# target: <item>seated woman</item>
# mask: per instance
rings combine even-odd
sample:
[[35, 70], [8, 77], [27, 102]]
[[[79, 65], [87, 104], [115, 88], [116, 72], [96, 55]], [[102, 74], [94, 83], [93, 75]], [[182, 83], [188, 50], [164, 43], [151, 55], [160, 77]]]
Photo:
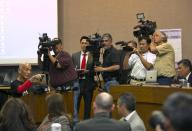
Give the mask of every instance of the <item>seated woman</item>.
[[18, 76], [16, 80], [11, 83], [11, 89], [7, 91], [7, 94], [15, 97], [21, 97], [24, 92], [31, 87], [32, 87], [32, 83], [37, 83], [41, 81], [43, 75], [41, 74], [33, 75], [31, 78], [31, 64], [27, 63], [23, 63], [19, 65], [18, 72]]
[[63, 97], [62, 95], [58, 93], [53, 93], [55, 94], [50, 94], [50, 95], [46, 97], [46, 100], [48, 108], [48, 114], [44, 119], [42, 123], [40, 125], [38, 129], [38, 131], [51, 131], [51, 124], [54, 123], [60, 123], [61, 125], [61, 130], [64, 131], [71, 131], [70, 124], [68, 116], [64, 113], [64, 104]]
[[10, 98], [4, 105], [0, 113], [0, 131], [36, 131], [36, 127], [34, 123], [31, 115], [26, 105], [21, 99], [17, 98]]

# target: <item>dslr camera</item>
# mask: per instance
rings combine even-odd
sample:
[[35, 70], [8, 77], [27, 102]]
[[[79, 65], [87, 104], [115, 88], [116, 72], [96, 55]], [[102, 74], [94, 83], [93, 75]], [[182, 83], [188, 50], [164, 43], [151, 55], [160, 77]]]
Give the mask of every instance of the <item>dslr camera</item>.
[[140, 24], [139, 24], [134, 27], [135, 31], [133, 31], [133, 35], [137, 38], [142, 37], [148, 37], [154, 33], [157, 26], [156, 27], [156, 22], [151, 21], [147, 20], [145, 20], [145, 18], [144, 13], [138, 13], [137, 15], [136, 13], [137, 19], [138, 19]]

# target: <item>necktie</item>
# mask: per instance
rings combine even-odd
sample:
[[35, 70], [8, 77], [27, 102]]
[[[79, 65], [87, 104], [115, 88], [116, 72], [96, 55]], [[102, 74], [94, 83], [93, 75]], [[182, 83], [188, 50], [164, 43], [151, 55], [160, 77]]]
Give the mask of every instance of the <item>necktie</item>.
[[86, 54], [84, 52], [81, 64], [81, 69], [86, 69]]

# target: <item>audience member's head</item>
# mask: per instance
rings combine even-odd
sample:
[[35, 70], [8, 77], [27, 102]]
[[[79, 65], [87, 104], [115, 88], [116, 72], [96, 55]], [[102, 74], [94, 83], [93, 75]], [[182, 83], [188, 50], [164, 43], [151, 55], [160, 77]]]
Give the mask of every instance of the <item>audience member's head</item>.
[[34, 131], [35, 127], [31, 114], [30, 114], [26, 105], [21, 99], [15, 98], [10, 98], [4, 105], [1, 111], [0, 116], [0, 128], [4, 130], [5, 131]]
[[94, 111], [95, 113], [104, 112], [109, 112], [113, 111], [114, 107], [113, 101], [113, 97], [108, 93], [104, 92], [99, 94], [98, 94], [95, 99], [94, 104]]
[[151, 39], [148, 37], [140, 37], [138, 40], [139, 44], [139, 48], [141, 52], [141, 53], [145, 53], [149, 50], [150, 42], [151, 44]]
[[192, 65], [190, 60], [186, 59], [182, 59], [182, 60], [178, 62], [178, 75], [182, 77], [186, 77], [192, 70]]
[[136, 100], [133, 94], [129, 93], [124, 93], [120, 95], [118, 99], [117, 106], [118, 104], [118, 110], [119, 114], [120, 114], [125, 117], [126, 116], [130, 113], [136, 109]]
[[105, 48], [110, 48], [112, 45], [112, 37], [110, 33], [105, 33], [104, 35], [103, 33], [102, 39], [104, 47]]
[[165, 102], [163, 106], [163, 113], [165, 117], [165, 127], [167, 131], [192, 131], [192, 95], [190, 94], [184, 93], [178, 92], [180, 93], [175, 93], [169, 96]]
[[154, 111], [153, 111], [149, 121], [150, 126], [156, 131], [165, 131], [164, 122], [165, 122], [165, 118], [162, 112], [160, 111], [156, 111], [158, 110]]
[[46, 101], [48, 108], [48, 113], [50, 118], [63, 115], [64, 113], [64, 105], [63, 96], [61, 94], [57, 93], [53, 93], [51, 94], [46, 97]]
[[21, 81], [24, 81], [30, 78], [31, 76], [31, 72], [32, 68], [30, 63], [23, 63], [19, 65], [18, 71], [18, 75], [17, 79]]

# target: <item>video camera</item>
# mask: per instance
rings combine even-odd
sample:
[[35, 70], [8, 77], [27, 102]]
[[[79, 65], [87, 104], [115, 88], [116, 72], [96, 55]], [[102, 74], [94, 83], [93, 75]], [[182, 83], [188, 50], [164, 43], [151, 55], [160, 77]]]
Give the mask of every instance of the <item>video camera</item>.
[[49, 71], [49, 66], [50, 62], [48, 54], [48, 50], [52, 50], [56, 44], [61, 43], [61, 40], [57, 38], [52, 40], [48, 37], [47, 33], [43, 33], [42, 37], [39, 37], [39, 42], [38, 49], [37, 53], [40, 55], [44, 54], [43, 55], [43, 65], [42, 70], [45, 71]]
[[89, 36], [88, 36], [90, 44], [90, 45], [86, 47], [86, 51], [89, 51], [91, 54], [92, 52], [93, 58], [95, 65], [100, 65], [99, 59], [100, 57], [100, 50], [103, 46], [102, 41], [102, 36], [97, 33], [94, 34]]
[[114, 44], [116, 45], [120, 45], [121, 46], [123, 51], [130, 52], [134, 51], [133, 50], [133, 48], [129, 46], [128, 47], [128, 42], [123, 41], [119, 41]]
[[48, 53], [48, 49], [52, 50], [55, 45], [61, 42], [62, 41], [58, 39], [54, 39], [52, 40], [48, 37], [47, 33], [43, 33], [42, 37], [39, 37], [39, 46], [38, 44], [39, 53], [43, 54], [47, 54]]
[[157, 26], [156, 27], [156, 22], [151, 21], [147, 20], [143, 20], [145, 19], [144, 13], [138, 13], [137, 15], [136, 13], [137, 19], [138, 19], [140, 24], [135, 26], [134, 29], [136, 29], [133, 33], [133, 34], [136, 38], [143, 37], [148, 37], [154, 33]]

